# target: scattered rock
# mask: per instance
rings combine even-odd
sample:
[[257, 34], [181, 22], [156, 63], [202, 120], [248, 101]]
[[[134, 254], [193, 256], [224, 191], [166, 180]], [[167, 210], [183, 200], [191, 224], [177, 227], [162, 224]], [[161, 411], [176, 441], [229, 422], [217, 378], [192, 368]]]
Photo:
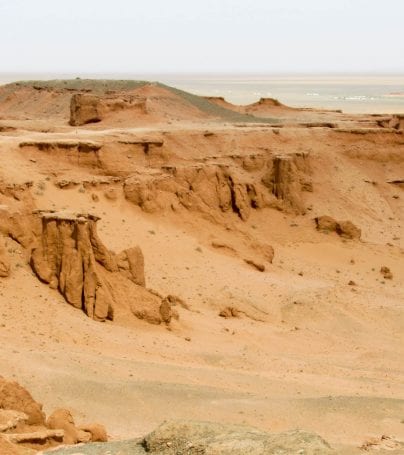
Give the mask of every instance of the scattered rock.
[[259, 263], [252, 259], [244, 259], [244, 262], [251, 266], [257, 270], [261, 272], [264, 272], [265, 270], [265, 265], [261, 263]]
[[384, 279], [389, 279], [389, 280], [393, 279], [393, 275], [391, 271], [388, 267], [384, 266], [382, 266], [380, 270], [380, 272], [383, 276]]
[[382, 435], [381, 437], [377, 437], [371, 438], [364, 442], [359, 448], [365, 451], [374, 451], [372, 450], [380, 451], [384, 450], [389, 451], [395, 451], [401, 449], [404, 451], [404, 443], [398, 441], [391, 437], [386, 435]]
[[329, 216], [321, 216], [315, 218], [316, 227], [319, 231], [326, 232], [336, 232], [340, 236], [348, 239], [359, 240], [361, 237], [361, 229], [356, 226], [350, 221], [337, 221], [333, 218]]
[[338, 222], [333, 218], [329, 216], [325, 215], [325, 216], [316, 217], [315, 219], [316, 225], [318, 230], [322, 231], [335, 232], [337, 231]]
[[172, 316], [172, 311], [170, 302], [166, 297], [162, 302], [159, 309], [162, 321], [168, 324], [171, 320]]
[[240, 312], [237, 308], [229, 306], [223, 309], [219, 312], [219, 316], [225, 318], [235, 318], [239, 317], [240, 313]]
[[105, 442], [109, 439], [108, 438], [106, 430], [104, 426], [100, 424], [87, 424], [79, 427], [79, 430], [83, 431], [87, 433], [90, 433], [92, 443], [93, 442]]
[[78, 431], [75, 426], [73, 417], [70, 412], [66, 409], [56, 409], [48, 418], [46, 424], [48, 428], [53, 430], [62, 429], [63, 431], [63, 443], [71, 445], [79, 442]]
[[338, 223], [336, 232], [342, 237], [349, 239], [359, 240], [361, 237], [361, 229], [357, 227], [350, 221], [342, 221]]

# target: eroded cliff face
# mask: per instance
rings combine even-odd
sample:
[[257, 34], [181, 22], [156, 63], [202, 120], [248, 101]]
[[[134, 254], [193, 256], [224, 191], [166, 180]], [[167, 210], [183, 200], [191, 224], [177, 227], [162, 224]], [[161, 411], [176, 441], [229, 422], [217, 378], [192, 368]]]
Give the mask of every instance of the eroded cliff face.
[[292, 155], [277, 156], [265, 158], [244, 160], [242, 166], [209, 164], [189, 166], [163, 166], [160, 172], [156, 170], [145, 174], [135, 174], [124, 181], [124, 192], [126, 199], [142, 208], [145, 212], [156, 212], [170, 208], [175, 210], [179, 205], [189, 210], [211, 214], [218, 211], [223, 213], [234, 212], [244, 221], [248, 219], [252, 210], [269, 207], [300, 213], [305, 213], [304, 191], [313, 191], [310, 175], [309, 154], [297, 153]]
[[287, 155], [277, 155], [269, 162], [267, 174], [263, 177], [262, 181], [276, 198], [284, 203], [286, 207], [297, 213], [305, 213], [305, 207], [303, 193], [305, 191], [313, 191], [312, 184], [310, 178], [310, 173], [309, 154], [305, 153], [296, 153]]
[[93, 95], [83, 94], [74, 94], [71, 99], [70, 110], [70, 125], [74, 126], [78, 126], [83, 125], [89, 123], [93, 123], [98, 122], [102, 120], [101, 106], [99, 97]]
[[70, 109], [70, 118], [69, 123], [73, 126], [81, 126], [87, 124], [100, 122], [106, 118], [110, 114], [125, 110], [130, 111], [136, 115], [145, 115], [148, 113], [147, 104], [147, 97], [141, 97], [121, 94], [98, 96], [82, 93], [78, 93], [71, 96]]

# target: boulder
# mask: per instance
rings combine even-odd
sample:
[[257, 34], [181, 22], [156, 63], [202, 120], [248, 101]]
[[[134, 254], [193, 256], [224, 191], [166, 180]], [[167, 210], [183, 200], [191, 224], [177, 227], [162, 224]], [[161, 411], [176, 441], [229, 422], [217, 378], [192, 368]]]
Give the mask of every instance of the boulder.
[[103, 425], [94, 423], [95, 424], [88, 424], [79, 426], [79, 430], [83, 431], [90, 434], [91, 441], [94, 442], [106, 442], [108, 439], [107, 433], [105, 428]]
[[78, 430], [75, 426], [73, 417], [70, 412], [66, 409], [56, 409], [48, 418], [46, 424], [49, 429], [56, 430], [64, 430], [63, 439], [63, 444], [76, 444], [79, 440]]
[[339, 221], [337, 227], [336, 232], [342, 237], [350, 239], [359, 240], [361, 237], [361, 229], [356, 226], [350, 221]]
[[337, 232], [337, 228], [338, 224], [336, 220], [333, 218], [329, 216], [325, 215], [325, 216], [316, 217], [315, 220], [317, 229], [321, 231], [332, 232]]
[[304, 453], [306, 455], [331, 454], [332, 450], [328, 443], [318, 435], [299, 430], [276, 434], [266, 432], [251, 427], [204, 422], [179, 421], [164, 423], [144, 439], [144, 447], [148, 453], [163, 455], [197, 455], [201, 454], [222, 455], [259, 455], [283, 453], [290, 455], [296, 455]]
[[17, 411], [26, 414], [27, 418], [26, 422], [30, 425], [44, 425], [45, 421], [45, 415], [42, 409], [42, 405], [34, 400], [28, 391], [16, 382], [7, 380], [0, 376], [0, 409]]
[[168, 298], [164, 298], [159, 308], [160, 316], [161, 314], [162, 321], [168, 324], [171, 320], [173, 316], [172, 311], [171, 304]]
[[79, 126], [84, 125], [89, 123], [100, 122], [102, 119], [101, 111], [100, 98], [96, 96], [92, 95], [77, 93], [79, 94], [75, 94], [71, 97], [70, 110], [70, 125], [75, 126]]
[[228, 318], [235, 318], [239, 317], [240, 313], [240, 312], [237, 308], [229, 306], [227, 307], [226, 307], [219, 312], [219, 316], [227, 319]]
[[389, 280], [393, 279], [393, 275], [389, 267], [386, 266], [382, 266], [380, 270], [380, 272], [383, 276], [384, 279], [389, 279]]
[[335, 232], [340, 236], [344, 238], [355, 240], [359, 240], [361, 237], [361, 229], [359, 228], [350, 221], [338, 221], [333, 218], [329, 216], [321, 216], [315, 218], [316, 227], [319, 231], [326, 232]]
[[131, 312], [139, 319], [143, 320], [151, 324], [158, 325], [162, 323], [162, 322], [169, 323], [172, 316], [171, 311], [171, 307], [168, 302], [165, 303], [161, 298], [141, 287], [137, 286], [136, 288], [136, 292], [129, 294], [131, 296], [129, 304]]

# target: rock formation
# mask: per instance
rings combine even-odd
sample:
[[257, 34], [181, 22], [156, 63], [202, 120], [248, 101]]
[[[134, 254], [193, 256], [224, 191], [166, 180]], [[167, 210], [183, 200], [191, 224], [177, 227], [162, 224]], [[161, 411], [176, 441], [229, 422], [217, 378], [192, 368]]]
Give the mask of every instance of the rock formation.
[[238, 425], [226, 425], [217, 423], [185, 421], [165, 422], [149, 435], [144, 438], [144, 445], [146, 452], [164, 455], [176, 454], [181, 455], [194, 455], [207, 453], [226, 455], [243, 455], [247, 454], [261, 455], [274, 453], [283, 453], [291, 455], [303, 453], [307, 455], [324, 454], [329, 454], [333, 452], [329, 444], [317, 435], [297, 430], [276, 434], [272, 434], [255, 428]]
[[98, 263], [111, 272], [118, 270], [114, 255], [107, 250], [98, 237], [95, 225], [97, 218], [89, 215], [72, 215], [48, 212], [42, 214], [42, 234], [37, 246], [32, 250], [31, 261], [31, 266], [40, 279], [55, 289], [59, 289], [67, 301], [76, 308], [83, 309], [89, 317], [100, 321], [113, 318], [113, 301], [109, 287], [99, 270]]
[[247, 220], [252, 208], [259, 208], [269, 205], [265, 195], [259, 186], [251, 180], [246, 178], [233, 167], [217, 165], [201, 165], [197, 166], [167, 166], [163, 169], [166, 173], [151, 173], [147, 175], [134, 175], [126, 180], [124, 184], [124, 192], [127, 199], [147, 212], [153, 212], [161, 210], [167, 207], [173, 207], [179, 204], [189, 210], [205, 213], [210, 213], [214, 210], [224, 212], [234, 211], [242, 220]]
[[397, 114], [395, 115], [383, 118], [377, 121], [378, 125], [385, 128], [389, 128], [399, 130], [404, 130], [404, 115]]
[[[204, 454], [221, 455], [261, 455], [280, 454], [297, 455], [301, 454], [310, 455], [324, 455], [336, 453], [325, 440], [316, 434], [299, 430], [289, 431], [281, 433], [271, 433], [251, 427], [240, 425], [223, 424], [210, 422], [182, 421], [173, 421], [164, 423], [146, 437], [123, 441], [115, 441], [102, 444], [96, 444], [80, 445], [80, 455], [92, 455], [96, 453], [107, 453], [111, 455], [141, 455], [145, 454], [166, 455], [200, 455]], [[51, 452], [55, 455], [67, 455], [71, 453], [71, 449], [62, 447]]]
[[80, 442], [105, 442], [108, 440], [106, 431], [104, 426], [99, 424], [88, 424], [80, 427], [76, 427], [73, 417], [70, 411], [66, 409], [56, 409], [48, 418], [46, 424], [49, 429], [55, 429], [53, 430], [61, 429], [64, 431], [63, 440], [63, 444], [76, 444]]
[[120, 92], [116, 93], [103, 94], [102, 96], [97, 96], [84, 93], [77, 93], [72, 96], [70, 102], [70, 125], [75, 126], [80, 126], [91, 123], [96, 123], [105, 120], [109, 114], [129, 109], [139, 115], [146, 115], [148, 112], [148, 101], [147, 97], [129, 95]]
[[267, 186], [270, 191], [278, 200], [282, 201], [286, 208], [291, 209], [297, 213], [305, 213], [305, 207], [302, 195], [302, 191], [312, 191], [312, 184], [308, 177], [310, 173], [309, 155], [306, 153], [296, 153], [289, 155], [281, 155], [275, 156], [269, 164], [267, 173], [263, 177], [262, 182]]
[[107, 249], [98, 236], [96, 227], [97, 217], [87, 214], [71, 214], [63, 212], [37, 212], [42, 222], [42, 230], [38, 240], [32, 249], [30, 262], [33, 270], [40, 279], [54, 289], [58, 289], [69, 304], [84, 311], [90, 318], [99, 321], [112, 320], [116, 309], [122, 312], [131, 312], [140, 319], [156, 324], [163, 322], [169, 323], [171, 319], [171, 307], [163, 304], [163, 300], [145, 289], [144, 260], [142, 252], [139, 247], [130, 248], [117, 255]]
[[101, 111], [100, 101], [99, 97], [93, 95], [83, 94], [78, 93], [73, 95], [71, 99], [70, 110], [70, 125], [75, 126], [79, 126], [90, 123], [98, 122], [102, 120]]
[[37, 217], [33, 215], [30, 211], [23, 210], [19, 211], [14, 211], [7, 206], [0, 206], [0, 233], [7, 237], [9, 237], [16, 241], [25, 248], [29, 248], [34, 243], [38, 230], [39, 225]]
[[243, 221], [248, 219], [252, 209], [256, 209], [273, 206], [282, 207], [297, 213], [305, 213], [305, 208], [303, 192], [313, 191], [310, 176], [309, 154], [305, 153], [296, 153], [289, 155], [281, 155], [273, 157], [268, 163], [268, 167], [260, 183], [254, 175], [250, 175], [245, 172], [260, 172], [266, 163], [262, 155], [253, 159], [249, 157], [242, 160], [241, 167], [215, 164], [208, 164], [188, 166], [164, 166], [160, 172], [154, 170], [146, 174], [135, 174], [125, 180], [124, 187], [124, 193], [126, 198], [147, 212], [157, 212], [170, 207], [175, 207], [179, 204], [189, 210], [210, 214], [214, 211], [227, 212], [235, 212]]
[[326, 232], [335, 232], [342, 237], [348, 239], [359, 240], [361, 237], [361, 229], [356, 226], [350, 221], [337, 221], [333, 218], [329, 216], [321, 216], [315, 218], [316, 227], [319, 231]]
[[27, 415], [27, 424], [32, 425], [44, 425], [45, 421], [45, 415], [42, 410], [42, 405], [36, 402], [32, 397], [29, 392], [16, 382], [6, 380], [6, 379], [0, 376], [0, 409], [18, 411]]
[[104, 442], [108, 440], [105, 428], [99, 424], [87, 424], [77, 428], [71, 414], [67, 409], [59, 409], [53, 412], [47, 420], [41, 405], [34, 400], [28, 391], [17, 383], [8, 381], [0, 376], [0, 451], [2, 455], [2, 438], [9, 443], [5, 447], [19, 455], [19, 446], [41, 448], [53, 447], [62, 444], [75, 444], [81, 442], [92, 442], [99, 441]]

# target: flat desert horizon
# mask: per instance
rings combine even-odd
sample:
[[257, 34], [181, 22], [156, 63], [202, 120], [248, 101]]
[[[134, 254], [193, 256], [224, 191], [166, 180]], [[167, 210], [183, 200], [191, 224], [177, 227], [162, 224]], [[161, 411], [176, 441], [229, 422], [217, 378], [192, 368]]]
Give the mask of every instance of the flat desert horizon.
[[313, 107], [327, 109], [340, 109], [347, 113], [390, 114], [404, 112], [404, 73], [366, 73], [362, 74], [350, 73], [316, 73], [310, 74], [288, 73], [279, 73], [273, 74], [257, 73], [245, 74], [237, 72], [233, 73], [133, 73], [126, 72], [108, 73], [34, 73], [0, 73], [0, 85], [17, 81], [32, 80], [71, 79], [78, 77], [85, 79], [139, 80], [158, 81], [200, 96], [221, 96], [231, 103], [245, 105], [255, 102], [262, 98], [272, 97], [287, 105], [294, 107]]

